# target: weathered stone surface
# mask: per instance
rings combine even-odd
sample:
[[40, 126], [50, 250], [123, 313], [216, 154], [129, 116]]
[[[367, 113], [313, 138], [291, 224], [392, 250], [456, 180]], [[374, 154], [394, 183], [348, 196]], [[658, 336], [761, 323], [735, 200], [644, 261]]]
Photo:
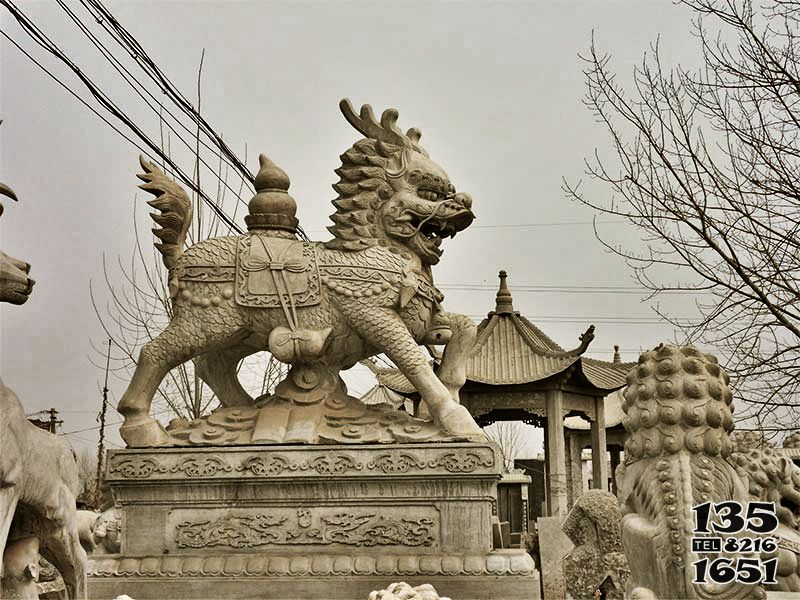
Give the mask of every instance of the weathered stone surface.
[[343, 392], [335, 395], [330, 394], [318, 402], [296, 402], [276, 397], [269, 398], [259, 407], [220, 407], [207, 416], [190, 421], [175, 419], [166, 429], [172, 445], [213, 446], [241, 444], [288, 443], [390, 443], [457, 441], [459, 437], [446, 434], [433, 422], [412, 417], [404, 411], [385, 405], [367, 405]]
[[763, 586], [733, 582], [724, 585], [692, 583], [692, 563], [700, 557], [691, 551], [693, 523], [691, 507], [706, 502], [732, 501], [745, 502], [749, 499], [747, 487], [727, 460], [734, 446], [729, 435], [733, 428], [731, 391], [728, 386], [729, 379], [713, 356], [704, 354], [695, 348], [662, 345], [641, 355], [638, 366], [629, 373], [623, 406], [626, 416], [623, 422], [627, 431], [625, 446], [626, 465], [621, 465], [619, 494], [623, 513], [622, 538], [631, 571], [631, 587], [646, 587], [659, 598], [764, 598]]
[[567, 591], [563, 568], [564, 557], [572, 550], [573, 544], [563, 531], [561, 517], [540, 517], [537, 521], [542, 578], [542, 595], [545, 600], [560, 600], [566, 598]]
[[[182, 444], [404, 442], [447, 439], [484, 440], [484, 435], [457, 397], [465, 378], [464, 363], [476, 337], [476, 325], [466, 316], [447, 313], [442, 307], [443, 294], [434, 286], [430, 268], [440, 260], [442, 240], [466, 228], [474, 219], [471, 196], [457, 192], [442, 168], [431, 160], [419, 144], [420, 132], [412, 128], [405, 135], [396, 127], [397, 110], [387, 109], [378, 121], [366, 104], [357, 115], [347, 99], [339, 103], [345, 118], [365, 137], [341, 155], [331, 241], [313, 244], [296, 239], [295, 203], [288, 194], [289, 177], [267, 158], [262, 156], [245, 235], [208, 239], [183, 250], [192, 207], [184, 190], [152, 164], [142, 160], [144, 189], [157, 196], [149, 203], [161, 213], [155, 214], [157, 245], [170, 272], [173, 318], [165, 331], [142, 348], [134, 375], [117, 408], [126, 417], [120, 432], [130, 447]], [[154, 393], [168, 370], [193, 357], [199, 373], [225, 407], [251, 407], [254, 403], [236, 380], [236, 367], [244, 356], [265, 350], [292, 367], [271, 398], [258, 400], [263, 409], [246, 427], [226, 410], [194, 423], [177, 423], [167, 432], [148, 414]], [[433, 422], [423, 423], [398, 412], [370, 409], [348, 395], [338, 374], [362, 359], [384, 352], [417, 388]], [[437, 377], [418, 344], [447, 344]], [[242, 440], [238, 426], [250, 429]]]
[[567, 591], [572, 598], [593, 600], [601, 586], [605, 585], [603, 592], [605, 598], [622, 600], [630, 574], [621, 539], [621, 523], [622, 517], [617, 498], [609, 492], [602, 490], [589, 490], [578, 499], [562, 525], [563, 530], [575, 545], [571, 552], [565, 556], [563, 568]]
[[247, 597], [246, 590], [264, 585], [263, 599], [323, 598], [351, 600], [400, 580], [416, 585], [431, 583], [438, 590], [460, 600], [501, 598], [505, 600], [538, 598], [539, 578], [530, 555], [521, 550], [491, 551], [491, 506], [502, 464], [497, 448], [488, 444], [450, 443], [442, 444], [295, 446], [255, 446], [111, 450], [107, 462], [107, 481], [118, 504], [121, 529], [119, 554], [93, 555], [90, 562], [91, 596], [108, 597], [133, 589], [138, 600], [168, 596], [178, 598]]

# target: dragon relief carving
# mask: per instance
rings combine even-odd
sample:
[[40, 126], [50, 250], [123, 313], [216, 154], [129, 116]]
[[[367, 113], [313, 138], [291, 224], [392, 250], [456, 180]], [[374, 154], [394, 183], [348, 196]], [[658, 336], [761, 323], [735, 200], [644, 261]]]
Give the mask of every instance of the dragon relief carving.
[[[419, 441], [433, 439], [486, 439], [468, 412], [458, 401], [458, 391], [465, 379], [464, 359], [475, 339], [476, 327], [468, 317], [445, 312], [440, 304], [444, 296], [434, 286], [430, 267], [440, 261], [442, 241], [465, 229], [474, 219], [471, 196], [457, 192], [444, 171], [419, 144], [420, 132], [414, 128], [403, 134], [396, 124], [398, 111], [388, 108], [378, 121], [367, 104], [357, 114], [348, 100], [339, 103], [346, 120], [364, 136], [342, 155], [331, 226], [332, 240], [322, 243], [297, 241], [296, 204], [288, 193], [289, 177], [262, 154], [245, 235], [209, 239], [184, 249], [192, 207], [184, 190], [143, 158], [142, 189], [154, 194], [157, 245], [168, 271], [174, 314], [167, 328], [141, 350], [135, 373], [117, 408], [125, 418], [120, 432], [129, 446], [236, 443]], [[387, 354], [420, 393], [433, 422], [367, 407], [349, 396], [338, 373], [379, 352]], [[225, 425], [177, 421], [166, 431], [148, 414], [153, 396], [169, 369], [194, 358], [199, 374], [223, 404], [216, 417]], [[235, 368], [243, 357], [265, 349], [292, 367], [273, 397], [258, 399], [257, 406], [238, 382]], [[421, 351], [419, 344], [447, 344], [437, 376]], [[250, 411], [247, 426], [256, 432], [243, 437], [235, 410]]]
[[395, 519], [372, 513], [354, 513], [340, 512], [331, 514], [306, 508], [298, 508], [293, 520], [283, 513], [229, 514], [216, 519], [193, 522], [187, 521], [177, 524], [175, 531], [175, 543], [178, 548], [203, 548], [215, 546], [222, 546], [239, 549], [259, 547], [267, 545], [288, 545], [311, 544], [324, 546], [334, 544], [364, 547], [395, 545], [413, 547], [430, 546], [435, 542], [434, 533], [435, 521], [431, 518], [405, 519]]

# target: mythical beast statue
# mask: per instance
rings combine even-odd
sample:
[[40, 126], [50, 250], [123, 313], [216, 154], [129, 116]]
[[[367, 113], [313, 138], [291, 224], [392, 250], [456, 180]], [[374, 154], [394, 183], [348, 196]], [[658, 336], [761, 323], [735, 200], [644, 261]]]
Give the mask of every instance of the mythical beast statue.
[[[445, 313], [441, 306], [442, 294], [434, 287], [430, 268], [440, 260], [442, 240], [466, 228], [474, 219], [471, 196], [456, 192], [447, 175], [419, 144], [420, 132], [413, 128], [404, 134], [396, 127], [397, 110], [387, 109], [378, 122], [366, 104], [357, 115], [348, 100], [339, 103], [344, 116], [364, 137], [342, 155], [331, 232], [335, 239], [324, 243], [298, 241], [294, 201], [288, 193], [289, 177], [264, 156], [255, 183], [257, 194], [249, 203], [248, 234], [209, 239], [183, 250], [192, 210], [185, 192], [152, 164], [142, 161], [144, 189], [158, 196], [149, 203], [160, 211], [154, 218], [172, 293], [173, 317], [165, 331], [142, 348], [134, 375], [117, 409], [126, 417], [120, 432], [130, 447], [177, 443], [218, 443], [228, 422], [227, 442], [405, 441], [432, 439], [433, 429], [450, 438], [484, 438], [468, 411], [457, 402], [457, 393], [465, 378], [463, 358], [475, 339], [475, 326], [467, 317]], [[387, 354], [419, 391], [434, 424], [366, 408], [348, 396], [338, 373], [380, 352]], [[204, 423], [175, 422], [166, 432], [148, 413], [155, 390], [170, 369], [194, 357], [200, 375], [224, 406]], [[288, 377], [279, 385], [273, 398], [254, 401], [236, 380], [236, 366], [243, 357], [264, 349], [291, 366]], [[438, 344], [448, 342], [437, 377], [419, 347], [419, 343]], [[249, 419], [251, 432], [245, 439], [239, 433]], [[391, 433], [388, 439], [375, 422]]]
[[[766, 591], [800, 592], [800, 469], [779, 451], [769, 447], [758, 432], [733, 432], [733, 406], [729, 378], [713, 356], [704, 354], [695, 348], [663, 345], [640, 356], [639, 365], [630, 372], [623, 407], [626, 413], [624, 422], [628, 435], [625, 446], [626, 462], [618, 469], [619, 497], [623, 511], [622, 529], [623, 541], [631, 570], [631, 583], [648, 589], [659, 598], [761, 598]], [[699, 558], [689, 548], [695, 519], [690, 507], [708, 501], [715, 502], [728, 500], [741, 502], [754, 501], [774, 503], [779, 524], [777, 530], [768, 535], [778, 540], [778, 551], [762, 555], [762, 559], [777, 557], [777, 582], [761, 586], [732, 583], [728, 585], [698, 585], [691, 582], [693, 575], [692, 562]]]
[[729, 379], [714, 356], [704, 354], [696, 348], [663, 345], [641, 355], [638, 364], [628, 375], [623, 407], [626, 414], [623, 422], [628, 434], [625, 444], [625, 462], [618, 472], [619, 494], [623, 514], [622, 537], [631, 572], [631, 586], [647, 587], [659, 598], [764, 598], [763, 587], [733, 582], [727, 585], [692, 583], [693, 573], [692, 563], [701, 557], [692, 552], [690, 543], [694, 522], [692, 507], [705, 502], [735, 501], [747, 502], [749, 496], [747, 488], [728, 459], [733, 448], [728, 434], [733, 430], [732, 393], [728, 386]]
[[[63, 440], [32, 425], [26, 418], [25, 413], [16, 395], [0, 381], [0, 551], [2, 555], [0, 566], [0, 598], [37, 599], [38, 558], [40, 553], [57, 568], [62, 576], [69, 598], [84, 598], [86, 593], [85, 578], [87, 559], [78, 539], [75, 498], [80, 486], [76, 461], [70, 448]], [[0, 252], [0, 302], [22, 304], [28, 299], [33, 283], [28, 274], [31, 265]], [[0, 194], [17, 200], [10, 188], [0, 182]]]

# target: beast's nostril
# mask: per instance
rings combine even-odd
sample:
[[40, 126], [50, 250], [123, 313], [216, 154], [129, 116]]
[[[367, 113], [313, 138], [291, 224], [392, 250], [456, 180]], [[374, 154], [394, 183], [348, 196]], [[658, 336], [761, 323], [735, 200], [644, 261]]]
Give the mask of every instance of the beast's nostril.
[[471, 195], [467, 193], [459, 193], [455, 195], [454, 199], [458, 202], [464, 207], [468, 209], [472, 208], [472, 203], [473, 203]]

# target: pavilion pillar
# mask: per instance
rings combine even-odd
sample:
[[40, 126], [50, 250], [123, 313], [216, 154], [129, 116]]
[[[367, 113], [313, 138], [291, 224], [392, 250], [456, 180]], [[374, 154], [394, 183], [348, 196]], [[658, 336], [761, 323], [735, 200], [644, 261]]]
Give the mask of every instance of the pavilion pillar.
[[547, 427], [546, 434], [547, 442], [548, 490], [549, 516], [557, 516], [565, 519], [568, 510], [567, 487], [567, 478], [563, 415], [563, 396], [561, 390], [556, 389], [547, 391], [546, 400]]
[[594, 397], [594, 409], [595, 417], [591, 423], [592, 474], [592, 488], [608, 490], [608, 463], [606, 459], [607, 448], [605, 423], [604, 400], [602, 397]]
[[567, 479], [568, 505], [572, 507], [583, 492], [582, 461], [582, 445], [580, 432], [576, 431], [566, 430]]
[[611, 475], [610, 473], [611, 481], [611, 489], [612, 493], [617, 494], [617, 488], [616, 481], [615, 477], [617, 468], [620, 463], [620, 449], [618, 445], [613, 445], [610, 449]]

